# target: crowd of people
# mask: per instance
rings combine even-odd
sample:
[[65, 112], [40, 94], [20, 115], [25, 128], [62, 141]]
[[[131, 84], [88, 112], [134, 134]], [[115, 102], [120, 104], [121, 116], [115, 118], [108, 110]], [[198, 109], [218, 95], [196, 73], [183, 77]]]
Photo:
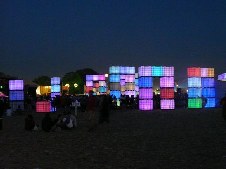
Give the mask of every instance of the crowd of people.
[[[135, 97], [124, 96], [122, 95], [119, 100], [115, 96], [105, 95], [98, 95], [100, 96], [93, 95], [93, 91], [90, 91], [89, 95], [71, 96], [67, 95], [54, 97], [54, 99], [46, 97], [41, 97], [36, 100], [44, 100], [48, 99], [51, 100], [51, 106], [58, 112], [60, 112], [57, 118], [52, 118], [50, 113], [46, 113], [41, 123], [41, 128], [35, 121], [32, 113], [35, 107], [34, 102], [30, 98], [25, 100], [26, 115], [25, 122], [25, 130], [31, 131], [43, 129], [42, 130], [47, 132], [52, 131], [72, 129], [78, 126], [77, 120], [78, 116], [77, 115], [77, 110], [86, 115], [86, 119], [90, 121], [90, 126], [89, 130], [92, 130], [96, 124], [109, 123], [110, 119], [109, 118], [109, 113], [111, 109], [120, 109], [118, 108], [125, 109], [138, 109], [139, 96]], [[6, 109], [6, 103], [1, 98], [0, 103], [0, 130], [2, 129], [2, 125], [3, 115]], [[223, 117], [226, 121], [226, 94], [225, 97], [221, 99], [220, 104], [222, 105], [223, 109], [222, 108]], [[156, 109], [160, 108], [160, 96], [155, 94], [153, 98], [154, 108]], [[187, 96], [176, 96], [175, 101], [177, 105], [177, 101], [183, 101], [183, 107], [187, 106]], [[17, 114], [22, 114], [22, 109], [18, 108], [17, 112], [20, 112]], [[202, 96], [203, 104], [206, 104], [206, 99]], [[95, 120], [98, 115], [98, 122]]]

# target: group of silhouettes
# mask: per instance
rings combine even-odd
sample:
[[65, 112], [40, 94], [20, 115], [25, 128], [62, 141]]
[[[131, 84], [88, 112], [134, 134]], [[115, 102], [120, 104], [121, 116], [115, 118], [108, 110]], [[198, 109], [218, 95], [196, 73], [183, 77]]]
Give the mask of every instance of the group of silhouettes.
[[25, 119], [25, 130], [29, 131], [38, 130], [42, 129], [42, 130], [47, 132], [54, 131], [58, 130], [65, 129], [65, 130], [75, 128], [77, 125], [76, 117], [72, 114], [70, 112], [66, 112], [63, 114], [59, 114], [56, 119], [53, 119], [50, 114], [51, 113], [46, 113], [42, 120], [41, 125], [41, 129], [39, 126], [35, 121], [32, 115], [30, 113]]

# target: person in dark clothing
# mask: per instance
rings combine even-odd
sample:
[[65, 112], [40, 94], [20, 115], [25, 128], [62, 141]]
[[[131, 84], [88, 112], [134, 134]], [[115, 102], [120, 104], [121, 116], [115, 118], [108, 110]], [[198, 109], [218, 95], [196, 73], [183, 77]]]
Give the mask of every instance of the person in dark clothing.
[[49, 113], [45, 114], [45, 116], [42, 120], [42, 129], [47, 132], [51, 131], [52, 127], [54, 126], [54, 122], [53, 122], [52, 118], [51, 118]]
[[29, 114], [25, 119], [25, 130], [30, 131], [32, 131], [35, 127], [35, 122], [32, 115]]
[[3, 118], [3, 114], [5, 110], [5, 108], [3, 100], [0, 100], [0, 130], [2, 130], [2, 124]]
[[222, 114], [225, 121], [226, 119], [226, 93], [225, 96], [221, 99], [220, 103], [222, 106]]
[[103, 95], [105, 96], [102, 96], [100, 104], [100, 111], [99, 120], [99, 124], [101, 124], [105, 122], [109, 123], [109, 99], [107, 95]]

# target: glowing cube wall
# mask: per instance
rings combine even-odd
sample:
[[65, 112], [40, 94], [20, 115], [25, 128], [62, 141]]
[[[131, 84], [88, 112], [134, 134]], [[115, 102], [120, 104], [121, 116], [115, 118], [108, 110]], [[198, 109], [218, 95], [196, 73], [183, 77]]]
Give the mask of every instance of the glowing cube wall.
[[23, 80], [9, 80], [9, 90], [24, 90], [24, 84]]
[[109, 75], [109, 82], [120, 82], [120, 75]]
[[214, 78], [202, 78], [201, 81], [202, 87], [214, 87], [215, 85]]
[[211, 97], [215, 97], [215, 88], [203, 88], [202, 91], [202, 95], [207, 98]]

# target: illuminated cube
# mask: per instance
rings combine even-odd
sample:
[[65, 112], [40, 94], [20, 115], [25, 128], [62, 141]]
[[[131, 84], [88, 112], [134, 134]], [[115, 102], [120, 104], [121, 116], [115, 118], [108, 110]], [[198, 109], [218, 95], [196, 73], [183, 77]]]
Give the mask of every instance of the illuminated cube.
[[161, 77], [160, 80], [160, 87], [172, 87], [173, 89], [174, 85], [174, 77]]
[[165, 77], [170, 76], [174, 76], [174, 67], [165, 67], [164, 65], [163, 70], [163, 76], [167, 76]]
[[139, 91], [139, 99], [152, 99], [153, 97], [153, 89], [151, 88], [140, 88]]
[[153, 110], [153, 100], [139, 100], [139, 110]]
[[202, 95], [207, 98], [210, 97], [215, 97], [215, 88], [203, 88], [202, 91]]
[[174, 109], [175, 108], [175, 104], [174, 99], [167, 100], [163, 99], [165, 100], [161, 100], [160, 106], [161, 104], [161, 109]]
[[24, 91], [9, 91], [9, 97], [10, 101], [20, 101], [24, 100]]
[[86, 81], [86, 86], [92, 87], [93, 85], [93, 81]]
[[207, 98], [207, 102], [205, 106], [205, 108], [214, 108], [216, 106], [216, 102], [215, 98]]
[[24, 84], [23, 80], [9, 80], [9, 90], [24, 90]]
[[118, 91], [111, 90], [110, 93], [110, 95], [115, 96], [118, 100], [121, 96], [121, 92], [119, 91]]
[[174, 97], [174, 89], [172, 88], [161, 88], [160, 91], [160, 98], [165, 99], [173, 99]]
[[142, 66], [138, 68], [138, 71], [139, 77], [148, 76], [152, 76], [151, 70], [151, 66]]
[[192, 78], [188, 78], [188, 87], [202, 87], [201, 82], [201, 78], [193, 77]]
[[120, 82], [120, 75], [109, 75], [109, 82]]
[[187, 73], [188, 77], [201, 77], [201, 68], [197, 67], [189, 67], [191, 68], [187, 68]]
[[214, 79], [215, 78], [203, 78], [201, 79], [202, 87], [214, 87], [215, 86]]
[[139, 87], [141, 88], [144, 87], [142, 88], [151, 87], [149, 88], [153, 87], [153, 82], [152, 77], [140, 77], [138, 81], [139, 81]]
[[201, 97], [202, 95], [202, 89], [200, 88], [189, 88], [188, 91], [188, 97], [191, 98]]
[[51, 112], [51, 102], [47, 101], [37, 101], [36, 104], [36, 112], [43, 113]]
[[51, 80], [51, 85], [60, 85], [60, 77], [52, 77]]
[[151, 70], [152, 76], [158, 77], [163, 76], [164, 72], [163, 71], [163, 67], [161, 66], [151, 66]]
[[200, 98], [196, 98], [192, 99], [188, 99], [188, 108], [202, 108], [202, 99]]

